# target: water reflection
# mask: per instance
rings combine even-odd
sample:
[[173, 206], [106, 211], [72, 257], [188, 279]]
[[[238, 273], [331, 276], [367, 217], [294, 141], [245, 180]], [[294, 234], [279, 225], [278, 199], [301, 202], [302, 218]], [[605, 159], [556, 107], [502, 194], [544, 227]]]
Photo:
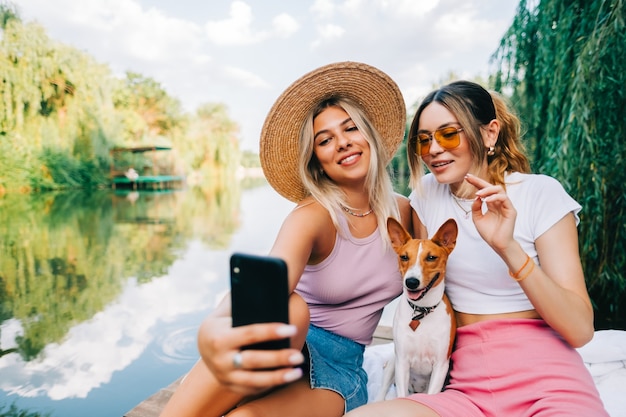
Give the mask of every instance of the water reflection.
[[18, 319], [22, 327], [16, 348], [22, 358], [27, 361], [36, 358], [48, 344], [58, 342], [73, 324], [90, 318], [119, 295], [127, 278], [132, 277], [139, 282], [145, 282], [166, 273], [189, 238], [197, 238], [213, 247], [224, 247], [237, 222], [238, 199], [214, 197], [208, 198], [196, 189], [185, 193], [147, 193], [141, 198], [106, 191], [54, 194], [43, 196], [10, 196], [5, 199], [0, 216], [0, 222], [5, 230], [0, 239], [0, 250], [4, 255], [0, 259], [2, 306], [3, 320], [12, 317]]
[[[116, 398], [116, 409], [102, 409], [102, 416], [119, 415], [184, 372], [196, 358], [195, 335], [197, 323], [227, 291], [227, 258], [232, 250], [267, 253], [282, 218], [292, 206], [265, 186], [244, 192], [235, 185], [222, 192], [195, 189], [166, 193], [115, 193], [107, 191], [4, 197], [0, 202], [0, 385], [0, 403], [18, 402], [21, 408], [34, 406], [57, 412], [62, 416], [97, 415], [93, 405], [103, 397]], [[149, 379], [154, 374], [164, 375], [161, 380], [127, 388], [128, 381]]]
[[196, 348], [196, 338], [198, 330], [198, 326], [189, 326], [181, 329], [174, 329], [168, 333], [159, 335], [156, 341], [156, 345], [158, 349], [155, 353], [162, 362], [169, 363], [186, 363], [198, 359], [198, 354]]

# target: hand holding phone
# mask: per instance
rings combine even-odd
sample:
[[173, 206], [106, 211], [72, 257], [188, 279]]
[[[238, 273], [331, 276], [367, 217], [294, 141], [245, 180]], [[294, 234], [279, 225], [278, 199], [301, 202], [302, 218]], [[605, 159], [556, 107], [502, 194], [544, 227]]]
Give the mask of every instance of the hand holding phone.
[[[233, 327], [251, 324], [275, 322], [289, 323], [288, 314], [288, 301], [289, 295], [287, 266], [284, 260], [279, 258], [238, 253], [234, 253], [230, 259], [231, 294], [232, 318]], [[279, 339], [246, 346], [242, 349], [282, 349], [290, 347], [290, 339]]]

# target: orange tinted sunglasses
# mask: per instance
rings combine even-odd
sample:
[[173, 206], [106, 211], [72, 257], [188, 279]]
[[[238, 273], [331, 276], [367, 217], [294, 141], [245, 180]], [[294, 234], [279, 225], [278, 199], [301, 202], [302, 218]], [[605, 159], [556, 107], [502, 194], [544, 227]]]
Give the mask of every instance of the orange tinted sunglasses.
[[418, 153], [422, 156], [429, 154], [431, 142], [434, 138], [441, 147], [446, 150], [450, 150], [454, 149], [460, 145], [460, 132], [464, 130], [463, 128], [451, 127], [450, 126], [438, 129], [431, 133], [418, 133], [417, 140]]

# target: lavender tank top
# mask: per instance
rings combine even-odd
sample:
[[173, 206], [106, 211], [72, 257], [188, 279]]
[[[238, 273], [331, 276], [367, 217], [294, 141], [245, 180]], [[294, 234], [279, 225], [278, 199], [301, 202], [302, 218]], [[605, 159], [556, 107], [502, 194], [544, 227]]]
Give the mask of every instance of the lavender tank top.
[[338, 217], [342, 233], [337, 233], [333, 250], [327, 258], [317, 265], [307, 265], [295, 291], [302, 296], [309, 305], [312, 324], [365, 345], [371, 343], [375, 329], [380, 319], [384, 306], [399, 295], [403, 291], [396, 255], [392, 248], [384, 249], [382, 238], [377, 228], [370, 236], [363, 238], [356, 238], [351, 235], [346, 217], [339, 213]]

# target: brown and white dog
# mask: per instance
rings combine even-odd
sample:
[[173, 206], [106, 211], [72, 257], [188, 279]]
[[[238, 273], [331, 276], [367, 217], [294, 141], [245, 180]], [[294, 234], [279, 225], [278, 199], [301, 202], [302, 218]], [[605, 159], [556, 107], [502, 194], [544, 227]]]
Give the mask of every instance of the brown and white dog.
[[454, 219], [448, 219], [431, 239], [413, 239], [400, 223], [393, 218], [389, 218], [387, 222], [388, 233], [394, 249], [398, 256], [399, 267], [403, 282], [403, 294], [398, 302], [393, 321], [394, 363], [388, 363], [384, 373], [384, 381], [377, 400], [384, 399], [395, 377], [396, 393], [399, 398], [418, 392], [433, 394], [441, 391], [448, 373], [450, 356], [456, 331], [456, 320], [450, 303], [444, 291], [444, 283], [448, 256], [455, 247], [458, 229]]

